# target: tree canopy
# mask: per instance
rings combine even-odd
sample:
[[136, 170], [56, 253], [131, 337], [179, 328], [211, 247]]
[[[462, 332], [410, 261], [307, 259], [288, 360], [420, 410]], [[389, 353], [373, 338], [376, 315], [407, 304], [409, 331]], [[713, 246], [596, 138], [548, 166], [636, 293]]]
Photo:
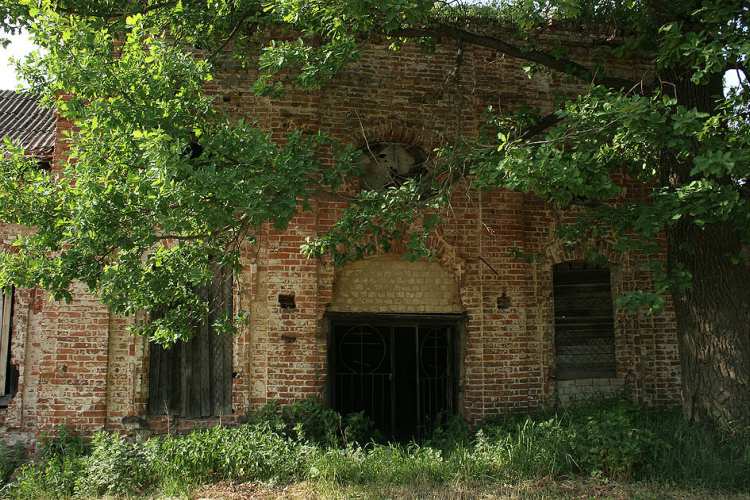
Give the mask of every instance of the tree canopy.
[[[252, 122], [235, 121], [215, 107], [204, 88], [223, 64], [257, 65], [260, 72], [253, 91], [275, 97], [290, 87], [319, 90], [360, 55], [360, 47], [374, 37], [389, 40], [395, 51], [404, 43], [430, 44], [445, 39], [486, 47], [521, 61], [532, 79], [539, 72], [559, 72], [582, 82], [586, 90], [576, 98], [562, 98], [551, 115], [533, 109], [518, 113], [491, 112], [482, 137], [463, 137], [445, 145], [424, 189], [412, 181], [384, 190], [362, 190], [329, 234], [304, 246], [308, 256], [330, 255], [338, 262], [365, 255], [411, 229], [410, 250], [424, 255], [424, 241], [436, 222], [432, 217], [415, 229], [411, 223], [423, 209], [443, 207], [459, 178], [480, 189], [508, 188], [536, 194], [559, 207], [579, 207], [579, 219], [560, 235], [570, 241], [607, 236], [623, 251], [655, 252], [657, 235], [667, 233], [670, 246], [666, 266], [658, 270], [657, 289], [624, 298], [629, 305], [659, 308], [670, 291], [676, 300], [684, 356], [711, 350], [709, 338], [730, 338], [732, 372], [723, 382], [729, 393], [747, 392], [750, 369], [750, 336], [745, 319], [750, 298], [740, 285], [748, 277], [747, 246], [750, 239], [750, 126], [746, 75], [749, 4], [739, 0], [502, 0], [480, 3], [457, 0], [23, 0], [0, 2], [7, 29], [27, 28], [42, 49], [22, 65], [30, 87], [76, 126], [71, 151], [59, 172], [41, 171], [10, 144], [0, 166], [0, 221], [35, 228], [18, 239], [13, 250], [0, 253], [0, 283], [43, 287], [59, 298], [68, 298], [72, 284], [80, 279], [117, 313], [162, 312], [141, 330], [154, 340], [168, 343], [189, 336], [190, 325], [207, 308], [195, 288], [208, 280], [213, 262], [237, 267], [240, 245], [267, 222], [282, 228], [317, 192], [337, 190], [347, 179], [360, 173], [356, 152], [321, 133], [293, 132], [280, 146]], [[563, 48], [545, 45], [544, 32], [557, 27], [600, 34], [589, 65], [575, 61]], [[653, 70], [634, 81], [611, 73], [608, 62], [632, 57], [647, 62]], [[645, 198], [611, 203], [622, 191], [619, 175], [649, 186]], [[702, 413], [723, 421], [740, 421], [748, 415], [715, 405]], [[736, 71], [742, 84], [724, 96], [722, 80], [727, 71]], [[708, 302], [707, 293], [732, 289], [722, 307]], [[320, 153], [333, 154], [334, 165], [320, 161]], [[259, 58], [248, 48], [263, 43]], [[683, 373], [694, 368], [684, 360]]]

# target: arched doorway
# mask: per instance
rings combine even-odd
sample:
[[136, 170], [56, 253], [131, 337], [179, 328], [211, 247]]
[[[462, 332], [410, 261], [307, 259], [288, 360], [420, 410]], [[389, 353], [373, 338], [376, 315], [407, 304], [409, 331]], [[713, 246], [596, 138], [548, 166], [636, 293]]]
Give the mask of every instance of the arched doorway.
[[328, 314], [329, 326], [328, 360], [329, 364], [329, 396], [332, 407], [344, 415], [363, 411], [386, 437], [402, 440], [425, 436], [437, 424], [456, 412], [459, 405], [460, 339], [463, 316], [458, 297], [458, 287], [450, 273], [435, 262], [409, 262], [394, 256], [383, 256], [349, 264], [337, 272], [334, 297]]

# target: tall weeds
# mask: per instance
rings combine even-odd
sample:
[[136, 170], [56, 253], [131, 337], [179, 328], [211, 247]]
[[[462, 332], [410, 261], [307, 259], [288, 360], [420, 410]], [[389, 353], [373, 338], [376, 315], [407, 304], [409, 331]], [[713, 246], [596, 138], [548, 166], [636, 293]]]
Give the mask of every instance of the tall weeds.
[[725, 491], [750, 490], [750, 436], [735, 436], [730, 439], [713, 430], [687, 424], [677, 411], [646, 411], [623, 401], [525, 417], [509, 417], [487, 423], [472, 431], [459, 419], [452, 419], [423, 443], [391, 444], [361, 438], [356, 442], [350, 437], [372, 427], [359, 416], [354, 419], [357, 428], [347, 429], [347, 420], [309, 400], [291, 408], [270, 407], [252, 416], [246, 424], [232, 428], [222, 427], [200, 430], [181, 436], [162, 436], [135, 442], [110, 433], [97, 433], [87, 446], [80, 438], [64, 432], [44, 443], [37, 459], [20, 467], [4, 495], [13, 498], [63, 498], [72, 496], [174, 494], [188, 493], [195, 486], [221, 480], [246, 482], [289, 483], [302, 480], [347, 485], [406, 485], [410, 488], [451, 484], [504, 483], [537, 478], [601, 477], [622, 480], [642, 480]]

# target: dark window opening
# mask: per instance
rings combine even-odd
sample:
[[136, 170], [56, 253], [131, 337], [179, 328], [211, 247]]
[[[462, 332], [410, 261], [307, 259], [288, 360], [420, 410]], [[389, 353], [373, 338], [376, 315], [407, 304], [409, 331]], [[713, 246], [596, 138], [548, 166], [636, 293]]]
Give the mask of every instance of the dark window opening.
[[186, 417], [206, 417], [230, 414], [232, 410], [231, 400], [232, 392], [232, 353], [233, 337], [228, 334], [217, 334], [212, 326], [219, 317], [233, 314], [232, 289], [232, 274], [217, 272], [212, 283], [201, 292], [208, 298], [210, 309], [209, 315], [203, 323], [196, 327], [193, 337], [188, 342], [179, 342], [168, 349], [155, 344], [150, 345], [149, 391], [148, 412], [153, 415], [171, 414]]
[[18, 378], [18, 373], [17, 369], [11, 362], [12, 332], [13, 325], [12, 321], [14, 305], [14, 291], [12, 288], [2, 292], [0, 299], [0, 407], [6, 406], [17, 390]]
[[295, 309], [296, 307], [295, 298], [295, 294], [278, 294], [278, 302], [281, 309]]
[[582, 262], [568, 262], [554, 266], [553, 278], [554, 286], [556, 370], [558, 379], [595, 378], [607, 378], [616, 376], [613, 304], [609, 269], [595, 266]]
[[424, 436], [455, 411], [457, 390], [455, 322], [440, 320], [429, 321], [407, 318], [374, 317], [366, 320], [349, 319], [333, 320], [329, 353], [331, 406], [343, 415], [364, 411], [378, 430], [389, 439], [406, 440]]
[[366, 188], [376, 190], [382, 190], [387, 188], [400, 186], [409, 179], [423, 179], [427, 171], [427, 155], [418, 147], [409, 145], [393, 143], [374, 143], [363, 149], [363, 183]]

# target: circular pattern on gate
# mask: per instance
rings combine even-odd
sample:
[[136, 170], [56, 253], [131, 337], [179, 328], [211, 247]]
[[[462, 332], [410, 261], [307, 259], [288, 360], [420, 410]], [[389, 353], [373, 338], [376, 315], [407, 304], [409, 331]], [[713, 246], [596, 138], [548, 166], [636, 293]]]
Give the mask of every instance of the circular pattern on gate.
[[382, 333], [373, 327], [366, 325], [359, 325], [351, 328], [344, 334], [339, 343], [338, 362], [353, 373], [370, 373], [376, 371], [383, 363], [387, 354], [387, 346], [386, 341]]

